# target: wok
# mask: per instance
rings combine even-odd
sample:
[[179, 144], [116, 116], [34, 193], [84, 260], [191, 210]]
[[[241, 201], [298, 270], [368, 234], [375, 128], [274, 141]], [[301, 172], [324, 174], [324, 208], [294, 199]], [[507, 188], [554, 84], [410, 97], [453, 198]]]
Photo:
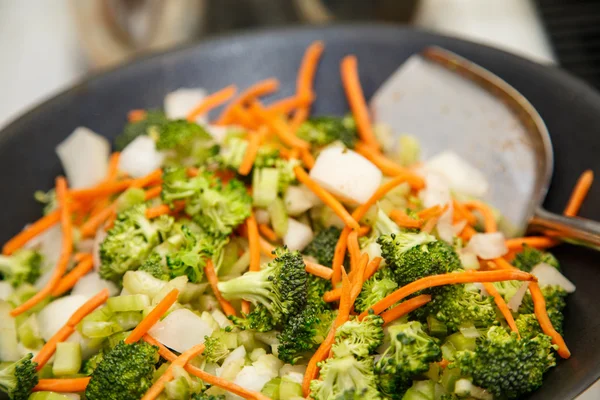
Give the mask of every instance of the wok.
[[[281, 80], [282, 88], [274, 98], [288, 96], [294, 92], [297, 69], [304, 50], [311, 41], [319, 39], [326, 42], [326, 51], [316, 77], [317, 99], [313, 110], [318, 114], [342, 114], [348, 110], [339, 76], [339, 61], [344, 55], [352, 53], [358, 56], [361, 81], [368, 99], [404, 60], [428, 46], [437, 45], [468, 58], [499, 76], [519, 91], [532, 103], [546, 123], [552, 139], [555, 157], [554, 174], [544, 206], [551, 211], [560, 213], [579, 174], [586, 168], [598, 168], [600, 147], [600, 95], [581, 81], [556, 68], [542, 66], [502, 51], [465, 41], [407, 28], [377, 25], [343, 25], [337, 26], [270, 30], [218, 38], [150, 57], [93, 77], [36, 107], [13, 122], [0, 132], [0, 168], [3, 172], [3, 194], [0, 198], [0, 242], [4, 242], [22, 228], [24, 224], [39, 217], [40, 207], [31, 196], [36, 189], [49, 189], [62, 169], [53, 148], [77, 127], [83, 125], [112, 139], [121, 131], [128, 109], [161, 107], [164, 94], [180, 87], [203, 87], [212, 91], [233, 83], [243, 88], [256, 81], [273, 76]], [[554, 251], [563, 266], [564, 274], [577, 285], [577, 291], [567, 299], [565, 337], [573, 355], [569, 360], [562, 360], [548, 373], [543, 387], [531, 395], [531, 399], [572, 399], [600, 377], [600, 308], [596, 305], [600, 282], [600, 253], [563, 244]], [[600, 221], [600, 208], [593, 206], [600, 201], [600, 185], [595, 185], [580, 214], [585, 217]]]

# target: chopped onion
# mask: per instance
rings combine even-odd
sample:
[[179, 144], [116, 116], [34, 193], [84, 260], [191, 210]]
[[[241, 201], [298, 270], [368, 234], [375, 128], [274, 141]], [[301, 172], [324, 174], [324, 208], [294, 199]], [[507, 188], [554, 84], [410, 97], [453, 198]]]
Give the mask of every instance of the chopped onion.
[[438, 205], [445, 205], [451, 202], [451, 198], [450, 189], [448, 183], [444, 177], [432, 171], [428, 171], [424, 174], [426, 187], [419, 192], [419, 196], [423, 203], [424, 207], [429, 208]]
[[450, 205], [446, 211], [440, 216], [436, 225], [436, 230], [439, 238], [447, 243], [452, 244], [454, 240], [454, 231], [452, 223], [453, 217], [453, 209], [450, 202]]
[[73, 189], [88, 187], [96, 184], [103, 180], [106, 175], [110, 150], [110, 144], [107, 139], [85, 127], [78, 127], [62, 142], [56, 148], [56, 152], [61, 161], [64, 170], [70, 186]]
[[[164, 107], [166, 115], [169, 119], [185, 119], [190, 112], [197, 106], [200, 104], [207, 94], [205, 90], [200, 88], [181, 88], [167, 94], [164, 100]], [[200, 122], [205, 122], [206, 118], [202, 118]]]
[[88, 296], [78, 295], [70, 295], [55, 300], [43, 308], [38, 315], [38, 320], [41, 337], [46, 341], [47, 341], [64, 326], [73, 313], [88, 300]]
[[159, 152], [156, 148], [154, 140], [148, 136], [139, 136], [123, 149], [120, 156], [119, 169], [135, 178], [147, 175], [160, 167], [165, 157], [163, 153]]
[[18, 347], [16, 324], [15, 318], [10, 315], [12, 308], [10, 304], [5, 301], [0, 301], [0, 359], [3, 361], [16, 361], [20, 359], [22, 355]]
[[0, 283], [0, 300], [7, 300], [9, 296], [13, 295], [14, 290], [11, 284], [3, 281], [1, 282]]
[[488, 260], [501, 257], [508, 252], [505, 242], [505, 236], [500, 232], [495, 232], [493, 233], [477, 233], [472, 236], [466, 248], [469, 251], [475, 254], [480, 258]]
[[270, 215], [268, 211], [264, 209], [256, 209], [255, 212], [255, 217], [258, 224], [268, 224], [270, 220]]
[[569, 293], [573, 293], [576, 289], [575, 285], [562, 274], [560, 273], [558, 269], [548, 264], [544, 263], [540, 263], [533, 267], [531, 273], [538, 278], [538, 282], [540, 286], [553, 285], [559, 286]]
[[320, 204], [320, 199], [304, 185], [298, 186], [291, 186], [287, 189], [284, 197], [284, 201], [288, 214], [292, 216], [296, 216], [305, 212], [314, 206]]
[[74, 295], [81, 295], [90, 298], [98, 293], [105, 288], [109, 290], [110, 296], [114, 296], [118, 294], [119, 290], [116, 285], [112, 282], [107, 280], [102, 279], [97, 272], [91, 272], [79, 279], [73, 288], [71, 294]]
[[313, 233], [311, 228], [309, 226], [299, 222], [294, 219], [290, 218], [288, 220], [288, 229], [283, 239], [284, 244], [291, 250], [302, 250], [309, 244], [313, 237]]
[[507, 303], [508, 307], [514, 312], [518, 312], [520, 306], [529, 286], [528, 282], [523, 282], [519, 288], [515, 293], [509, 300]]
[[220, 371], [221, 372], [226, 369], [231, 365], [241, 360], [242, 360], [242, 365], [245, 360], [246, 354], [245, 346], [241, 345], [235, 349], [226, 357], [221, 366]]
[[204, 337], [212, 335], [213, 329], [203, 319], [188, 309], [183, 308], [173, 311], [162, 320], [158, 322], [150, 329], [149, 334], [162, 344], [180, 353], [181, 353], [196, 345], [204, 342]]
[[[244, 366], [240, 372], [238, 373], [233, 382], [234, 383], [246, 389], [251, 391], [260, 392], [266, 383], [272, 379], [269, 375], [259, 373], [256, 367], [252, 366]], [[230, 398], [240, 398], [236, 396]]]
[[297, 383], [301, 384], [307, 367], [306, 365], [296, 365], [286, 364], [282, 366], [279, 372], [279, 376], [282, 377], [286, 376], [291, 380]]
[[425, 165], [425, 169], [429, 171], [433, 171], [445, 177], [451, 189], [464, 194], [477, 197], [482, 197], [488, 191], [489, 185], [484, 175], [476, 168], [454, 152], [448, 150], [440, 153], [428, 160]]
[[475, 254], [465, 249], [458, 250], [459, 257], [462, 265], [465, 270], [476, 270], [480, 268], [479, 260]]
[[361, 204], [366, 202], [380, 186], [382, 178], [382, 173], [375, 165], [361, 155], [353, 151], [341, 146], [332, 146], [323, 150], [316, 159], [314, 167], [310, 170], [310, 177], [325, 189], [337, 196], [352, 204]]
[[452, 225], [453, 234], [456, 235], [460, 234], [463, 231], [467, 224], [467, 222], [466, 220], [462, 220]]

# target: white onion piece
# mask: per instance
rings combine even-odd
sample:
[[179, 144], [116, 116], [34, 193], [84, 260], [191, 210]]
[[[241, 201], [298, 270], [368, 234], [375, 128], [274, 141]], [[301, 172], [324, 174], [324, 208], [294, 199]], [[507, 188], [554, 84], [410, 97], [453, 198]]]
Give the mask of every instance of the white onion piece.
[[212, 335], [213, 329], [203, 319], [188, 309], [182, 308], [174, 311], [167, 315], [163, 320], [158, 322], [150, 329], [149, 334], [162, 344], [180, 353], [181, 353], [196, 345], [204, 342], [204, 337]]
[[64, 326], [73, 313], [88, 300], [88, 296], [78, 295], [70, 295], [55, 300], [43, 308], [38, 315], [38, 321], [40, 330], [40, 334], [43, 339], [47, 341]]
[[[166, 115], [169, 119], [185, 119], [190, 112], [199, 104], [200, 104], [207, 94], [205, 90], [200, 88], [181, 88], [166, 94], [164, 101], [164, 108]], [[207, 119], [202, 118], [202, 122]]]
[[[252, 391], [260, 392], [266, 383], [272, 379], [269, 375], [265, 374], [261, 374], [256, 367], [252, 366], [244, 366], [240, 372], [238, 373], [233, 382], [238, 385]], [[241, 398], [237, 396], [231, 396], [232, 399]]]
[[301, 214], [313, 207], [321, 203], [320, 199], [304, 185], [288, 187], [284, 196], [284, 204], [289, 215], [296, 216]]
[[509, 300], [507, 303], [508, 307], [514, 312], [518, 312], [520, 306], [529, 286], [528, 282], [523, 282], [519, 288], [515, 293]]
[[313, 238], [313, 234], [312, 230], [309, 226], [299, 222], [294, 219], [290, 218], [288, 220], [288, 229], [283, 239], [284, 244], [291, 250], [303, 250], [310, 242]]
[[538, 282], [540, 286], [553, 285], [559, 286], [569, 293], [573, 293], [576, 289], [575, 285], [562, 274], [558, 270], [558, 269], [548, 264], [544, 263], [540, 263], [533, 267], [531, 273], [538, 278]]
[[107, 233], [104, 228], [100, 228], [97, 232], [94, 241], [94, 245], [92, 251], [94, 270], [98, 272], [101, 264], [100, 253], [100, 247], [107, 235]]
[[453, 209], [450, 202], [450, 207], [441, 215], [436, 224], [436, 230], [438, 235], [440, 239], [447, 243], [452, 244], [454, 237], [454, 231], [452, 223], [453, 217]]
[[451, 202], [451, 195], [448, 183], [444, 177], [432, 171], [426, 171], [424, 175], [425, 179], [425, 188], [419, 192], [419, 198], [422, 200], [424, 207], [429, 208], [438, 205], [445, 205]]
[[291, 380], [297, 383], [301, 384], [306, 371], [307, 365], [298, 365], [284, 364], [279, 372], [279, 376], [282, 377], [286, 376]]
[[268, 224], [270, 221], [270, 215], [268, 211], [264, 209], [256, 209], [255, 212], [255, 217], [258, 224]]
[[3, 361], [16, 361], [20, 359], [22, 355], [18, 347], [16, 327], [16, 321], [10, 314], [12, 307], [8, 302], [2, 301], [0, 303], [0, 359]]
[[460, 332], [462, 333], [464, 337], [469, 338], [476, 338], [480, 336], [480, 334], [478, 330], [472, 325], [464, 327], [459, 327]]
[[[37, 250], [43, 257], [44, 268], [54, 269], [60, 257], [62, 244], [62, 231], [59, 223], [44, 232], [40, 235], [28, 241], [25, 247], [31, 249]], [[42, 279], [40, 278], [38, 282]]]
[[228, 126], [212, 125], [206, 125], [204, 126], [208, 133], [213, 137], [214, 141], [218, 143], [219, 144], [223, 144], [224, 141], [228, 131], [232, 128]]
[[467, 225], [467, 221], [466, 220], [462, 220], [452, 225], [453, 234], [456, 235], [460, 234], [466, 226]]
[[244, 360], [246, 356], [246, 351], [244, 346], [242, 345], [241, 345], [235, 349], [226, 357], [221, 366], [221, 369], [225, 369], [231, 364], [236, 362], [240, 360]]
[[12, 295], [14, 291], [12, 285], [6, 282], [2, 281], [1, 283], [0, 281], [0, 300], [4, 300], [8, 299], [8, 297]]
[[56, 152], [62, 163], [70, 187], [74, 189], [88, 187], [96, 184], [103, 180], [106, 175], [110, 150], [110, 144], [107, 139], [85, 127], [78, 127], [62, 142], [56, 148]]
[[479, 260], [475, 254], [465, 249], [458, 250], [459, 257], [462, 265], [465, 270], [478, 270], [480, 267]]
[[139, 136], [135, 139], [122, 150], [119, 163], [119, 169], [124, 172], [135, 178], [141, 177], [149, 174], [161, 166], [165, 156], [157, 150], [153, 139], [145, 135]]
[[482, 197], [489, 190], [489, 185], [483, 173], [453, 151], [446, 150], [440, 153], [428, 160], [425, 165], [425, 169], [429, 171], [433, 171], [445, 177], [451, 189], [464, 194], [477, 197]]
[[232, 320], [231, 322], [228, 318], [228, 317], [219, 310], [213, 310], [211, 313], [212, 318], [214, 319], [219, 326], [221, 328], [225, 329], [225, 328], [233, 326]]
[[361, 204], [366, 202], [380, 186], [382, 178], [382, 172], [372, 163], [361, 155], [353, 151], [340, 146], [332, 146], [323, 150], [316, 159], [314, 167], [310, 170], [310, 177], [325, 189], [348, 202], [354, 204]]
[[109, 295], [114, 296], [118, 294], [119, 290], [117, 286], [112, 282], [107, 280], [102, 279], [97, 272], [91, 272], [79, 279], [73, 288], [71, 294], [74, 295], [81, 295], [90, 298], [97, 294], [105, 288], [109, 290]]
[[267, 375], [272, 378], [279, 376], [279, 371], [283, 366], [284, 363], [272, 354], [264, 354], [259, 356], [258, 356], [256, 360], [251, 364], [257, 369], [257, 373]]
[[467, 250], [475, 254], [480, 258], [487, 260], [501, 257], [508, 252], [508, 248], [506, 247], [504, 235], [500, 232], [496, 232], [492, 233], [478, 233], [473, 235], [466, 247]]

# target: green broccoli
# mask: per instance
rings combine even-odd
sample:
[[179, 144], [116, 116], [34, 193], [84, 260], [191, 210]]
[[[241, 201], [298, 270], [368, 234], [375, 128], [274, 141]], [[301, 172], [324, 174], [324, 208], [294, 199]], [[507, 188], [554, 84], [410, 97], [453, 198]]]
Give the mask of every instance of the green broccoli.
[[180, 200], [186, 200], [198, 195], [212, 186], [217, 184], [216, 176], [209, 172], [201, 171], [197, 176], [189, 177], [185, 168], [169, 167], [164, 170], [163, 177], [163, 181], [161, 195], [162, 201], [166, 204], [171, 204], [175, 201]]
[[[442, 386], [434, 381], [430, 380], [424, 380], [422, 381], [414, 381], [412, 385], [406, 392], [402, 398], [402, 400], [440, 400], [445, 398], [441, 397], [444, 390]], [[448, 396], [448, 399], [454, 399], [458, 400], [458, 397], [453, 398]]]
[[291, 252], [284, 248], [277, 248], [275, 258], [259, 271], [250, 271], [237, 278], [224, 282], [219, 282], [218, 286], [221, 293], [227, 300], [236, 300], [241, 299], [249, 301], [256, 307], [246, 319], [251, 329], [264, 331], [269, 325], [273, 326], [280, 325], [285, 325], [289, 318], [300, 313], [305, 307], [307, 300], [307, 281], [308, 277], [302, 257], [298, 251]]
[[84, 361], [81, 369], [81, 373], [85, 375], [91, 375], [98, 365], [103, 359], [104, 355], [104, 351], [101, 350], [101, 351], [97, 353], [88, 359]]
[[221, 168], [225, 169], [228, 168], [237, 171], [240, 166], [242, 162], [248, 146], [248, 141], [240, 137], [234, 137], [227, 140], [226, 145], [221, 149], [221, 153], [217, 159]]
[[422, 324], [416, 321], [393, 325], [388, 328], [388, 335], [391, 342], [375, 365], [375, 371], [378, 375], [378, 385], [381, 392], [392, 399], [400, 399], [410, 386], [414, 377], [429, 370], [430, 363], [441, 360], [441, 350], [436, 340], [425, 333]]
[[552, 350], [551, 338], [545, 335], [538, 335], [532, 338], [523, 337], [519, 339], [517, 334], [499, 326], [493, 326], [479, 339], [475, 350], [461, 350], [456, 353], [453, 361], [449, 364], [448, 368], [458, 368], [463, 375], [472, 377], [474, 384], [489, 391], [500, 398], [515, 399], [535, 390], [542, 384], [543, 374], [550, 368], [555, 365], [555, 359]]
[[25, 249], [20, 249], [10, 256], [6, 256], [0, 255], [0, 273], [2, 276], [2, 280], [9, 282], [13, 287], [17, 287], [24, 283], [34, 284], [41, 274], [42, 256], [36, 251]]
[[159, 360], [158, 347], [150, 345], [143, 340], [129, 345], [122, 342], [106, 353], [91, 375], [91, 379], [85, 391], [86, 399], [91, 400], [136, 400], [142, 397], [152, 384], [155, 367]]
[[149, 274], [158, 279], [165, 281], [169, 281], [171, 278], [166, 266], [164, 259], [161, 255], [153, 251], [151, 254], [138, 269], [139, 271], [143, 271]]
[[313, 239], [305, 248], [302, 252], [306, 255], [314, 257], [319, 263], [326, 266], [332, 266], [336, 246], [341, 234], [341, 229], [334, 226], [330, 226], [321, 230], [315, 235]]
[[538, 250], [529, 246], [524, 246], [522, 251], [517, 254], [514, 261], [514, 265], [521, 270], [527, 272], [531, 272], [532, 268], [538, 264], [543, 262], [552, 266], [560, 270], [560, 265], [557, 259], [551, 253]]
[[210, 134], [202, 127], [196, 123], [185, 120], [173, 120], [161, 125], [158, 129], [158, 137], [156, 141], [156, 148], [160, 150], [189, 149], [193, 144], [193, 140], [211, 140], [212, 138]]
[[139, 136], [148, 135], [150, 131], [159, 127], [168, 122], [168, 120], [162, 111], [153, 110], [149, 110], [143, 120], [127, 123], [122, 133], [115, 140], [115, 146], [118, 151], [122, 150], [130, 143]]
[[14, 400], [27, 400], [34, 386], [36, 386], [38, 382], [38, 378], [36, 371], [37, 363], [31, 361], [34, 356], [30, 353], [29, 353], [17, 361], [0, 370], [0, 391], [8, 394], [9, 399]]
[[531, 339], [543, 333], [536, 316], [532, 313], [533, 314], [520, 314], [515, 320], [519, 333], [522, 338]]
[[373, 360], [369, 357], [362, 359], [357, 359], [353, 355], [349, 354], [342, 357], [332, 357], [319, 364], [320, 370], [320, 379], [312, 380], [310, 386], [311, 393], [310, 394], [311, 398], [318, 400], [341, 399], [355, 399], [359, 393], [361, 399], [377, 400], [381, 399], [380, 393], [377, 389], [377, 378], [373, 369]]
[[230, 352], [225, 343], [218, 337], [209, 336], [205, 336], [205, 349], [203, 355], [207, 361], [213, 363], [217, 363], [221, 361], [227, 357]]
[[356, 311], [360, 313], [368, 309], [376, 303], [394, 291], [398, 288], [398, 284], [395, 282], [392, 270], [386, 267], [380, 269], [370, 278], [364, 283], [362, 289], [355, 302], [354, 306]]
[[[364, 358], [375, 351], [383, 342], [384, 337], [383, 326], [384, 321], [380, 316], [374, 315], [369, 315], [361, 321], [354, 319], [348, 321], [341, 325], [336, 331], [336, 342], [342, 343], [348, 352], [358, 358]], [[339, 352], [339, 349], [336, 350], [337, 343], [334, 347], [334, 353]]]
[[100, 254], [101, 264], [99, 272], [102, 278], [119, 283], [127, 270], [135, 270], [142, 264], [151, 251], [153, 247], [160, 243], [167, 231], [171, 229], [172, 217], [163, 216], [151, 221], [145, 216], [146, 206], [142, 205], [136, 205], [118, 214], [114, 227], [108, 231], [107, 235], [100, 247]]
[[[545, 300], [547, 312], [553, 326], [559, 333], [562, 332], [564, 318], [563, 311], [566, 305], [566, 297], [568, 294], [562, 287], [555, 285], [548, 285], [540, 287]], [[529, 314], [534, 313], [534, 307], [531, 295], [528, 291], [524, 297], [518, 311], [522, 314]]]
[[331, 116], [312, 117], [303, 123], [298, 129], [297, 134], [298, 137], [316, 146], [324, 146], [334, 142], [339, 141], [349, 148], [353, 148], [358, 138], [356, 124], [352, 116], [347, 116], [342, 118]]

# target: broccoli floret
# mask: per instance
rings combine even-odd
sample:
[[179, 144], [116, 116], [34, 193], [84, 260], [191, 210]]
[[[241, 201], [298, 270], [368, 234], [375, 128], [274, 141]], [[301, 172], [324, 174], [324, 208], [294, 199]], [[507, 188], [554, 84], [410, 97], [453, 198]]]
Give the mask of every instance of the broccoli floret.
[[169, 167], [164, 170], [163, 177], [163, 182], [161, 194], [162, 201], [166, 204], [171, 204], [175, 201], [180, 200], [186, 200], [197, 196], [210, 187], [217, 184], [216, 177], [212, 174], [202, 170], [196, 177], [189, 177], [185, 168]]
[[148, 135], [151, 129], [156, 129], [168, 122], [168, 120], [162, 111], [152, 110], [148, 110], [145, 117], [142, 121], [130, 122], [126, 124], [122, 133], [115, 140], [115, 146], [118, 151], [122, 150], [138, 136]]
[[536, 314], [520, 314], [515, 320], [519, 333], [522, 338], [530, 339], [544, 333], [543, 332], [535, 315]]
[[149, 274], [158, 279], [165, 281], [169, 281], [171, 278], [163, 258], [159, 253], [153, 252], [144, 262], [137, 270], [145, 272]]
[[416, 321], [412, 321], [403, 324], [393, 325], [388, 328], [388, 333], [390, 341], [389, 347], [383, 352], [380, 359], [375, 365], [375, 370], [378, 375], [378, 384], [381, 392], [392, 399], [401, 399], [403, 395], [411, 385], [413, 377], [428, 371], [430, 363], [441, 359], [441, 350], [435, 339], [429, 336], [424, 332], [422, 324]]
[[342, 399], [355, 399], [357, 394], [360, 394], [360, 398], [377, 400], [381, 399], [380, 393], [377, 389], [377, 379], [373, 369], [373, 361], [371, 358], [359, 359], [350, 354], [342, 357], [336, 357], [330, 358], [319, 364], [320, 370], [320, 379], [311, 381], [310, 388], [311, 392], [310, 394], [311, 398], [319, 400]]
[[560, 266], [558, 260], [551, 253], [538, 250], [529, 246], [524, 246], [522, 251], [515, 256], [514, 265], [518, 268], [526, 272], [531, 272], [532, 268], [538, 264], [543, 262], [552, 266], [560, 270]]
[[200, 140], [207, 141], [212, 139], [211, 135], [202, 127], [195, 123], [184, 120], [173, 120], [161, 125], [157, 130], [158, 132], [158, 137], [156, 141], [156, 148], [159, 150], [175, 150], [178, 152], [189, 152], [196, 140]]
[[158, 347], [150, 345], [143, 340], [129, 345], [121, 342], [105, 354], [102, 360], [91, 375], [91, 379], [85, 391], [86, 399], [91, 400], [136, 400], [142, 397], [152, 384], [153, 375], [156, 370], [155, 366], [159, 360]]
[[504, 299], [507, 303], [516, 293], [520, 289], [522, 285], [527, 285], [527, 282], [518, 281], [514, 280], [507, 281], [495, 282], [493, 284], [498, 292]]
[[0, 391], [7, 393], [9, 398], [12, 400], [27, 400], [34, 386], [36, 386], [38, 382], [38, 377], [36, 373], [36, 369], [37, 363], [31, 361], [34, 356], [30, 353], [29, 353], [17, 361], [0, 370]]
[[217, 337], [213, 337], [205, 336], [205, 349], [203, 355], [207, 361], [213, 363], [217, 363], [226, 358], [230, 352], [225, 343]]
[[192, 395], [191, 400], [225, 400], [225, 396], [223, 395], [209, 395], [202, 393], [196, 393]]
[[330, 226], [319, 231], [303, 251], [304, 254], [313, 257], [321, 264], [327, 266], [332, 266], [336, 246], [341, 233], [341, 229], [334, 226]]
[[400, 287], [424, 277], [451, 272], [461, 268], [460, 260], [452, 246], [442, 241], [436, 241], [434, 237], [425, 233], [406, 233], [379, 236], [377, 241], [380, 245], [382, 254], [389, 268], [393, 270], [396, 282]]
[[[554, 328], [560, 333], [562, 332], [564, 318], [563, 311], [566, 305], [566, 297], [568, 294], [562, 287], [555, 285], [548, 285], [540, 287], [546, 303], [546, 310]], [[524, 297], [520, 307], [519, 308], [519, 313], [524, 314], [529, 314], [534, 313], [534, 307], [531, 295], [528, 291]]]
[[92, 374], [97, 367], [99, 363], [103, 360], [104, 355], [104, 351], [101, 351], [94, 355], [84, 362], [81, 369], [81, 373], [88, 376]]
[[544, 373], [551, 367], [555, 365], [555, 359], [552, 350], [551, 338], [545, 335], [538, 335], [532, 338], [519, 338], [517, 334], [502, 327], [494, 326], [489, 329], [485, 335], [479, 338], [475, 350], [464, 350], [458, 351], [448, 368], [459, 368], [461, 374], [472, 377], [474, 384], [489, 391], [500, 398], [516, 399], [536, 389], [541, 386]]
[[146, 205], [136, 205], [118, 214], [114, 227], [108, 231], [107, 235], [100, 247], [100, 254], [101, 264], [99, 272], [102, 278], [119, 283], [126, 271], [137, 269], [151, 252], [152, 248], [158, 244], [166, 233], [171, 228], [172, 220], [169, 216], [163, 216], [151, 221], [145, 217]]
[[364, 283], [362, 289], [355, 302], [354, 306], [356, 311], [360, 313], [368, 309], [376, 303], [394, 291], [398, 288], [398, 284], [395, 282], [393, 274], [390, 268], [385, 267], [379, 270], [370, 278]]
[[284, 325], [291, 316], [299, 314], [306, 307], [307, 297], [307, 274], [302, 256], [296, 251], [291, 252], [284, 248], [277, 248], [275, 258], [259, 271], [250, 271], [237, 278], [224, 282], [219, 282], [218, 286], [221, 293], [226, 299], [231, 300], [243, 299], [251, 302], [255, 307], [248, 317], [250, 328], [255, 329], [252, 325], [255, 318], [258, 327], [266, 328], [270, 321], [271, 326]]
[[[361, 358], [367, 357], [370, 354], [383, 343], [384, 336], [383, 327], [384, 322], [382, 318], [376, 315], [369, 315], [361, 321], [354, 319], [346, 322], [339, 327], [336, 331], [336, 342], [343, 343], [347, 350], [356, 357]], [[334, 349], [334, 353], [339, 350]]]
[[41, 274], [41, 270], [42, 256], [36, 251], [25, 249], [20, 249], [10, 256], [4, 256], [0, 255], [0, 273], [2, 276], [2, 280], [9, 282], [13, 287], [17, 287], [24, 283], [34, 284]]
[[351, 115], [343, 118], [332, 116], [313, 117], [305, 122], [299, 127], [297, 134], [298, 137], [316, 146], [324, 146], [334, 142], [339, 141], [349, 148], [353, 148], [358, 138], [356, 124]]

